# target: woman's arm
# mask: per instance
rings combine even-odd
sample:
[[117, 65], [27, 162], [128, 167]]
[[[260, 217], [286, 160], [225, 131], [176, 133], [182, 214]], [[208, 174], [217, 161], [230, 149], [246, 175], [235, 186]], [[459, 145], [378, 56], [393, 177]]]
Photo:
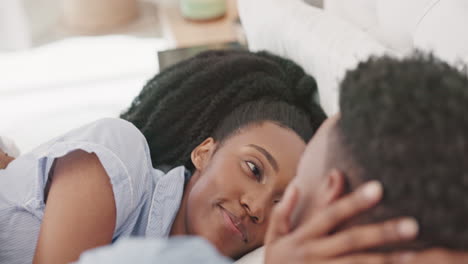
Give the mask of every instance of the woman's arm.
[[81, 151], [75, 151], [55, 161], [55, 166], [50, 176], [52, 180], [46, 199], [46, 206], [33, 262], [35, 264], [55, 264], [67, 263], [77, 260], [82, 252], [86, 250], [111, 243], [116, 222], [116, 207], [111, 184], [108, 176], [96, 155]]

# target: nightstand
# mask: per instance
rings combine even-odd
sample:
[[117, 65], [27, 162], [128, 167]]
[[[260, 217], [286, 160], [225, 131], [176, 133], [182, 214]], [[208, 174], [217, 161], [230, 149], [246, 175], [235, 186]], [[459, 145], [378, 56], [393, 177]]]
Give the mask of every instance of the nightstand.
[[164, 38], [171, 42], [173, 46], [177, 48], [182, 47], [188, 47], [209, 44], [239, 41], [238, 24], [237, 0], [227, 0], [227, 12], [224, 17], [214, 20], [201, 22], [188, 20], [183, 17], [182, 16], [178, 5], [172, 4], [162, 4], [158, 5], [158, 14], [161, 24]]

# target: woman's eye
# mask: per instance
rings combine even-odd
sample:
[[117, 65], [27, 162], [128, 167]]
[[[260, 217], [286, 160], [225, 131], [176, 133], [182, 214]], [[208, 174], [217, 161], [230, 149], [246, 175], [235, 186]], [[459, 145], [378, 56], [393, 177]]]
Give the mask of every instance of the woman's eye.
[[257, 181], [261, 181], [261, 172], [259, 168], [252, 162], [247, 161], [246, 163], [253, 174], [257, 180]]

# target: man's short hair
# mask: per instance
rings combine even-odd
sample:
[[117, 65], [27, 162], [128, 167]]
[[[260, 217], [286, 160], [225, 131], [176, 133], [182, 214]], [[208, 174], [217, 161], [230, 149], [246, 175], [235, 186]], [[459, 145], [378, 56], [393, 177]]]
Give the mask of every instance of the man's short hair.
[[384, 185], [384, 199], [368, 216], [368, 220], [375, 222], [399, 216], [411, 216], [416, 218], [420, 225], [420, 233], [415, 248], [425, 248], [435, 246], [457, 249], [468, 249], [468, 78], [466, 73], [439, 60], [432, 55], [418, 52], [403, 59], [387, 57], [373, 58], [359, 65], [356, 70], [350, 71], [342, 82], [340, 99], [341, 117], [335, 129], [342, 164], [347, 164], [343, 170], [349, 179], [351, 190], [364, 181], [379, 180]]

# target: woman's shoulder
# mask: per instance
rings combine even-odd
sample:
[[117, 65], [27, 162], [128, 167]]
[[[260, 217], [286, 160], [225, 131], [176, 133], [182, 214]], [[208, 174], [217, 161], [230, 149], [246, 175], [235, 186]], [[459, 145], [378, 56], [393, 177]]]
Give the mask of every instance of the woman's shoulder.
[[137, 128], [131, 123], [125, 120], [117, 118], [103, 118], [80, 127], [64, 135], [63, 139], [73, 138], [74, 140], [95, 141], [99, 142], [108, 139], [118, 139], [123, 141], [121, 142], [113, 142], [116, 143], [122, 143], [126, 145], [133, 142], [146, 142], [145, 138], [138, 128]]
[[48, 160], [53, 160], [61, 157], [75, 150], [82, 150], [86, 152], [95, 154], [108, 176], [112, 187], [117, 210], [116, 234], [122, 233], [128, 227], [128, 223], [133, 222], [134, 213], [138, 211], [143, 199], [147, 198], [152, 191], [152, 184], [154, 171], [151, 160], [149, 148], [146, 140], [142, 133], [131, 123], [122, 119], [114, 118], [104, 118], [92, 122], [75, 129], [57, 138], [41, 151], [40, 155]]
[[151, 161], [149, 147], [143, 133], [131, 123], [125, 120], [117, 118], [104, 118], [92, 122], [72, 130], [46, 144], [44, 148], [49, 150], [52, 148], [79, 149], [83, 149], [89, 152], [97, 152], [101, 151], [109, 152], [115, 158], [124, 163], [123, 165], [129, 166], [136, 159], [143, 161], [150, 165]]
[[[0, 171], [0, 189], [3, 195], [8, 194], [9, 200], [4, 202], [5, 206], [13, 203], [26, 208], [29, 213], [33, 213], [41, 218], [43, 214], [45, 190], [52, 169], [55, 161], [75, 151], [79, 150], [96, 155], [109, 178], [112, 188], [117, 211], [116, 228], [116, 235], [123, 234], [131, 231], [144, 199], [149, 197], [153, 190], [153, 181], [156, 176], [152, 165], [148, 146], [144, 137], [136, 127], [124, 120], [113, 118], [106, 118], [97, 120], [70, 131], [46, 143], [34, 150], [19, 157], [9, 165], [7, 169]], [[0, 209], [2, 209], [2, 199], [0, 199]], [[4, 186], [11, 186], [8, 188], [1, 188]]]
[[130, 122], [126, 120], [119, 118], [113, 118], [107, 117], [109, 118], [102, 118], [90, 123], [91, 125], [100, 129], [107, 130], [107, 129], [114, 130], [118, 130], [138, 135], [139, 136], [143, 136], [139, 129]]
[[110, 164], [120, 167], [132, 181], [136, 181], [136, 175], [148, 175], [152, 169], [149, 147], [143, 133], [131, 123], [125, 120], [117, 118], [103, 118], [87, 124], [68, 133], [57, 139], [53, 146], [59, 149], [63, 148], [70, 149], [78, 148], [90, 152], [96, 153], [105, 167]]
[[42, 160], [46, 165], [46, 172], [50, 167], [54, 160], [74, 151], [79, 150], [95, 154], [106, 171], [114, 188], [115, 195], [124, 197], [116, 197], [116, 199], [129, 199], [128, 194], [130, 193], [134, 199], [138, 200], [148, 189], [145, 187], [150, 180], [153, 172], [149, 148], [144, 136], [132, 123], [118, 118], [103, 118], [74, 129], [52, 140], [30, 153], [33, 159]]

